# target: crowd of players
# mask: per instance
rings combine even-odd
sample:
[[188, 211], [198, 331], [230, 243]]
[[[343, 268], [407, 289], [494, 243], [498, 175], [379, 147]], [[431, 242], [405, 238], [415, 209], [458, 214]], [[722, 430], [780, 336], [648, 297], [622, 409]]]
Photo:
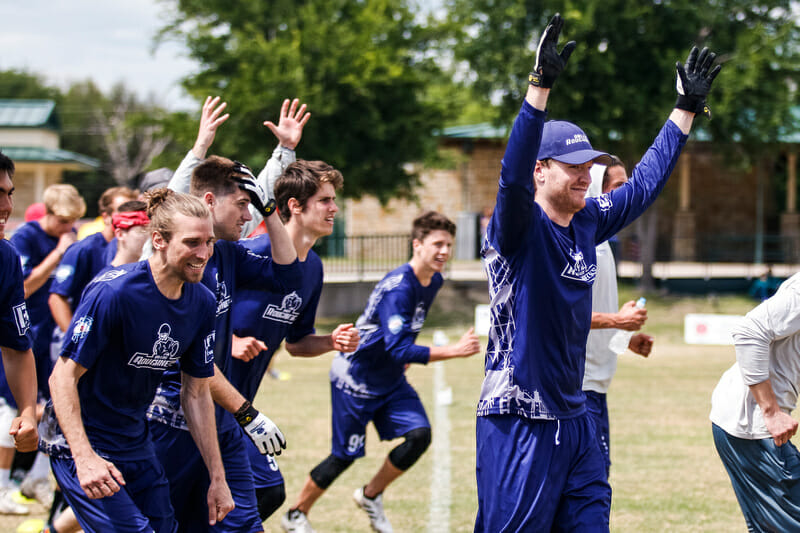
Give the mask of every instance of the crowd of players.
[[[317, 334], [313, 324], [322, 288], [323, 264], [311, 247], [332, 231], [343, 174], [325, 162], [296, 160], [295, 151], [311, 114], [296, 100], [283, 102], [278, 123], [265, 122], [279, 143], [258, 177], [242, 163], [207, 153], [227, 115], [225, 102], [209, 97], [203, 106], [197, 140], [166, 187], [140, 193], [118, 186], [105, 192], [98, 203], [103, 222], [101, 230], [77, 242], [73, 225], [87, 210], [74, 186], [54, 185], [45, 190], [43, 216], [20, 227], [0, 248], [3, 263], [1, 341], [5, 378], [0, 393], [0, 423], [11, 431], [0, 433], [0, 513], [26, 513], [11, 497], [10, 471], [15, 451], [39, 450], [21, 489], [47, 503], [53, 501], [50, 472], [59, 485], [46, 528], [50, 531], [263, 531], [262, 523], [287, 499], [276, 457], [287, 445], [281, 430], [252, 404], [275, 351], [282, 343], [292, 356], [311, 357], [337, 351], [331, 366], [332, 444], [330, 454], [313, 469], [281, 524], [286, 531], [313, 531], [308, 515], [315, 501], [364, 451], [366, 425], [372, 421], [382, 440], [401, 439], [375, 475], [352, 495], [376, 532], [393, 531], [382, 505], [382, 492], [419, 459], [431, 442], [430, 424], [418, 395], [404, 376], [408, 365], [472, 356], [481, 346], [472, 329], [451, 346], [421, 346], [415, 342], [441, 284], [457, 228], [446, 216], [430, 211], [413, 220], [411, 261], [388, 273], [375, 287], [357, 324], [340, 324], [330, 335]], [[530, 84], [503, 158], [497, 200], [481, 250], [489, 279], [491, 324], [476, 426], [478, 507], [475, 531], [608, 531], [610, 510], [608, 419], [605, 396], [616, 363], [604, 340], [587, 342], [590, 328], [639, 329], [647, 314], [628, 303], [617, 313], [612, 259], [602, 243], [642, 214], [656, 198], [673, 169], [696, 115], [710, 115], [705, 99], [719, 70], [713, 53], [693, 49], [685, 64], [677, 63], [678, 103], [631, 177], [607, 180], [620, 161], [593, 149], [585, 133], [571, 122], [545, 121], [548, 95], [576, 45], [557, 46], [563, 22], [557, 14], [541, 35]], [[714, 436], [751, 528], [787, 530], [798, 522], [797, 503], [796, 488], [764, 490], [752, 474], [770, 469], [776, 453], [793, 469], [799, 461], [789, 439], [798, 427], [784, 414], [794, 408], [797, 386], [768, 387], [772, 369], [797, 384], [796, 334], [794, 282], [756, 311], [738, 336], [741, 367], [727, 373], [714, 397], [737, 398], [742, 411], [727, 412], [722, 400], [714, 402]], [[0, 238], [11, 210], [14, 164], [0, 154]], [[593, 164], [608, 165], [602, 190], [588, 196]], [[646, 357], [653, 338], [637, 336], [629, 347]], [[773, 448], [756, 452], [738, 442], [773, 439]], [[770, 363], [775, 338], [788, 339], [777, 351], [777, 365]]]

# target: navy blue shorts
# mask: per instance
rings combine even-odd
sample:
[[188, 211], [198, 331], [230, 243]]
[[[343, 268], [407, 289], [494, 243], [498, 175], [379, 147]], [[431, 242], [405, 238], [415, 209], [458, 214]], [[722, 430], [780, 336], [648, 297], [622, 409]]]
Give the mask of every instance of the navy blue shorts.
[[730, 435], [712, 423], [712, 432], [716, 448], [731, 480], [734, 491], [750, 531], [777, 531], [786, 532], [800, 530], [800, 522], [800, 454], [795, 446], [790, 442], [778, 447], [771, 438], [753, 440], [738, 438]]
[[246, 448], [241, 438], [241, 430], [238, 425], [219, 432], [219, 445], [228, 485], [235, 503], [235, 509], [214, 526], [208, 526], [207, 493], [210, 481], [206, 467], [190, 433], [155, 421], [149, 421], [151, 433], [158, 457], [164, 466], [169, 482], [172, 502], [181, 532], [207, 531], [220, 532], [259, 532], [263, 530], [257, 507], [254, 483]]
[[241, 429], [241, 438], [247, 451], [248, 456], [256, 489], [265, 488], [284, 484], [284, 480], [275, 457], [261, 453], [256, 445], [243, 429]]
[[610, 474], [611, 459], [610, 458], [610, 434], [609, 417], [607, 403], [607, 395], [603, 393], [588, 390], [585, 391], [587, 412], [591, 415], [595, 425], [598, 444], [604, 456], [606, 468], [606, 477], [608, 478]]
[[59, 486], [68, 504], [72, 508], [81, 527], [87, 533], [104, 533], [111, 531], [122, 533], [172, 533], [177, 531], [177, 524], [169, 498], [169, 488], [164, 470], [155, 456], [144, 460], [132, 461], [111, 460], [121, 473], [126, 483], [118, 492], [111, 496], [98, 499], [90, 499], [81, 487], [77, 477], [74, 461], [70, 458], [51, 457], [51, 466]]
[[389, 440], [400, 437], [413, 429], [430, 427], [424, 408], [415, 390], [406, 382], [389, 394], [378, 398], [361, 398], [350, 395], [331, 384], [332, 412], [332, 454], [338, 457], [348, 459], [355, 459], [365, 456], [366, 425], [372, 420], [381, 440]]
[[559, 531], [586, 532], [609, 532], [611, 489], [606, 479], [604, 459], [596, 441], [594, 425], [588, 413], [575, 418], [564, 420], [531, 420], [511, 415], [478, 416], [476, 427], [477, 446], [476, 469], [479, 507], [474, 532]]

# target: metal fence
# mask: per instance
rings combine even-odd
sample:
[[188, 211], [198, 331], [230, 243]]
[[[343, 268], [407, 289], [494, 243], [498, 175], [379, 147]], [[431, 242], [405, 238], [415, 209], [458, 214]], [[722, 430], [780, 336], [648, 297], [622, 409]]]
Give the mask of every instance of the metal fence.
[[335, 234], [319, 239], [313, 249], [324, 259], [326, 276], [335, 278], [348, 279], [378, 279], [391, 270], [409, 260], [411, 256], [411, 243], [408, 234], [344, 236]]

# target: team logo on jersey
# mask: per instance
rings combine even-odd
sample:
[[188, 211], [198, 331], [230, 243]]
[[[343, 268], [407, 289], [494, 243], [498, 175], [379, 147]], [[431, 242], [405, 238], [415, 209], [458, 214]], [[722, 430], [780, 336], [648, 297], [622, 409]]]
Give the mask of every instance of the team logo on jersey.
[[390, 332], [395, 335], [399, 333], [402, 330], [404, 321], [402, 316], [397, 314], [390, 317], [387, 323], [387, 326]]
[[180, 343], [171, 337], [171, 326], [167, 323], [163, 323], [159, 328], [156, 341], [154, 343], [151, 354], [136, 352], [129, 361], [128, 365], [140, 368], [147, 368], [155, 370], [164, 370], [174, 364], [177, 359]]
[[124, 275], [127, 271], [119, 269], [121, 270], [111, 270], [106, 272], [99, 276], [94, 279], [94, 282], [107, 282], [115, 279]]
[[302, 299], [294, 290], [293, 292], [285, 296], [282, 301], [280, 307], [270, 304], [265, 308], [262, 318], [269, 319], [288, 324], [294, 323], [297, 319], [299, 315], [299, 310], [302, 304]]
[[606, 193], [596, 198], [599, 207], [601, 211], [606, 211], [610, 210], [613, 204], [608, 193]]
[[211, 332], [204, 340], [205, 358], [205, 364], [213, 363], [214, 358], [215, 336], [215, 332]]
[[216, 297], [217, 305], [216, 316], [220, 316], [229, 310], [231, 303], [231, 298], [228, 293], [226, 285], [224, 281], [220, 281], [218, 273], [215, 274], [217, 284], [216, 287]]
[[73, 329], [71, 341], [74, 343], [78, 342], [81, 339], [87, 336], [91, 329], [93, 322], [93, 318], [88, 316], [82, 316], [75, 324]]
[[419, 303], [416, 308], [411, 322], [410, 329], [413, 331], [419, 331], [422, 327], [426, 317], [426, 311], [423, 303]]
[[21, 336], [25, 335], [27, 331], [30, 327], [30, 319], [25, 302], [20, 304], [13, 307], [13, 311], [15, 323], [18, 331], [18, 335]]
[[73, 275], [74, 271], [74, 267], [70, 265], [60, 265], [55, 272], [55, 280], [60, 283], [62, 283]]
[[574, 251], [570, 250], [569, 253], [573, 263], [568, 262], [560, 276], [570, 279], [592, 283], [596, 276], [597, 265], [587, 265], [584, 259], [583, 253], [579, 250], [575, 249]]

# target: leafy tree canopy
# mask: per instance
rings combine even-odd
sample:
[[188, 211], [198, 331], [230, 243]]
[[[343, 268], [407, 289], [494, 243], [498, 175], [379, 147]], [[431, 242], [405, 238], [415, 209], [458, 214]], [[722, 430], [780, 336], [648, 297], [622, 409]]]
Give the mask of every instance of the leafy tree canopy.
[[161, 35], [184, 40], [192, 57], [199, 61], [202, 69], [184, 83], [188, 91], [200, 100], [207, 95], [220, 95], [229, 105], [230, 119], [221, 129], [212, 151], [260, 166], [273, 149], [274, 138], [262, 124], [265, 119], [276, 120], [283, 99], [296, 97], [307, 103], [312, 116], [299, 149], [300, 158], [324, 160], [344, 171], [347, 195], [374, 194], [384, 201], [395, 195], [410, 194], [416, 178], [403, 168], [407, 162], [420, 160], [433, 149], [432, 132], [443, 123], [444, 108], [426, 94], [426, 85], [440, 70], [428, 52], [428, 35], [405, 0], [333, 0], [319, 1], [297, 0], [168, 0], [173, 9], [170, 22]]

